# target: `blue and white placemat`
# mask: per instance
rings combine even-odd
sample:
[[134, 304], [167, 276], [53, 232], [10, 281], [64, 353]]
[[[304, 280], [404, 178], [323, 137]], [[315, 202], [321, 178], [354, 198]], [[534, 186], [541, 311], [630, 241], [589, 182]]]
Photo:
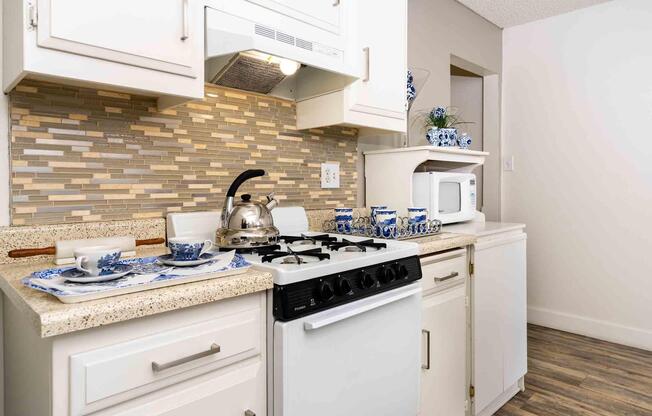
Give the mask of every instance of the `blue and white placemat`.
[[75, 303], [145, 290], [209, 279], [217, 278], [246, 272], [251, 265], [239, 254], [231, 251], [218, 254], [213, 261], [195, 267], [171, 267], [163, 265], [157, 261], [158, 257], [151, 257], [124, 259], [118, 263], [134, 265], [134, 272], [120, 278], [106, 282], [90, 283], [77, 283], [67, 282], [60, 274], [72, 268], [68, 266], [42, 270], [22, 279], [21, 282], [27, 287], [53, 295], [65, 303]]

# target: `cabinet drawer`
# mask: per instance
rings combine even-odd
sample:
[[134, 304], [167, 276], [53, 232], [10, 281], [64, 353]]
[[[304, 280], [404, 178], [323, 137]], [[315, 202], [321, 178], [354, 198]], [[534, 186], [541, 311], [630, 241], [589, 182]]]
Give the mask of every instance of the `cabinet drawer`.
[[468, 275], [468, 269], [466, 251], [465, 249], [461, 249], [421, 258], [422, 268], [422, 287], [424, 294], [429, 291], [436, 289], [453, 286], [465, 280]]
[[180, 382], [196, 375], [223, 367], [256, 355], [261, 352], [261, 332], [260, 309], [242, 311], [188, 326], [187, 326], [70, 356], [70, 393], [72, 414], [84, 413], [98, 410], [167, 385]]

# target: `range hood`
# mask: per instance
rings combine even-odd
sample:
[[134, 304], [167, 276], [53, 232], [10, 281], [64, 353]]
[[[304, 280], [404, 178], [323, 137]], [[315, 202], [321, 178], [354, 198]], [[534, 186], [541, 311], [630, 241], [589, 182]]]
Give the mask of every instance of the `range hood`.
[[220, 85], [297, 100], [303, 100], [342, 89], [357, 79], [359, 75], [351, 63], [351, 52], [346, 50], [348, 42], [340, 35], [324, 32], [326, 36], [306, 23], [259, 6], [250, 1], [231, 1], [216, 2], [219, 8], [206, 7], [206, 72], [206, 81]]

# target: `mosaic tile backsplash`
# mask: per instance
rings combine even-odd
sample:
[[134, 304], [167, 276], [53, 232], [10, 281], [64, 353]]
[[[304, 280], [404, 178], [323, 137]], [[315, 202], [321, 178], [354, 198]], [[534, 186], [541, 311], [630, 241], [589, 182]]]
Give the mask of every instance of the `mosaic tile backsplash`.
[[[20, 83], [11, 94], [12, 225], [21, 225], [154, 218], [163, 217], [170, 212], [220, 209], [226, 191], [235, 176], [245, 169], [258, 168], [267, 170], [267, 176], [249, 181], [239, 190], [261, 198], [272, 190], [283, 205], [302, 205], [309, 210], [356, 204], [357, 130], [340, 126], [297, 132], [294, 102], [206, 84], [205, 99], [163, 111], [157, 110], [155, 99], [116, 92], [76, 87], [30, 80]], [[320, 166], [321, 162], [338, 162], [340, 166], [340, 189], [320, 189]]]

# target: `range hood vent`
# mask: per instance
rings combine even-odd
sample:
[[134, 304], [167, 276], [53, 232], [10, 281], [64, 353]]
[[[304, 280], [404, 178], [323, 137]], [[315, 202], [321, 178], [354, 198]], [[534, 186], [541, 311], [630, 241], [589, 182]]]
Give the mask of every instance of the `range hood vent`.
[[[340, 90], [358, 78], [359, 68], [348, 59], [347, 44], [321, 35], [312, 28], [297, 20], [275, 14], [269, 10], [249, 3], [226, 2], [220, 3], [220, 9], [206, 7], [206, 81], [224, 86], [292, 99], [300, 100]], [[288, 62], [292, 63], [289, 71]]]
[[224, 67], [211, 81], [212, 83], [227, 87], [265, 94], [270, 93], [286, 76], [280, 69], [280, 65], [277, 63], [265, 61], [245, 53], [238, 53], [232, 57]]

